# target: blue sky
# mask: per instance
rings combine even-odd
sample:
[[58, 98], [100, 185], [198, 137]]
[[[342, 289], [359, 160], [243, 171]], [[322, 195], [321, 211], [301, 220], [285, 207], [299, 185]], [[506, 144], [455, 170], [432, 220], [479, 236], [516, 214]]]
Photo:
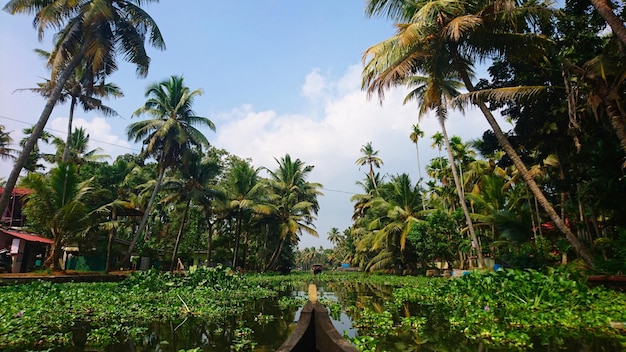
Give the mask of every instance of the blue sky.
[[[216, 124], [217, 132], [205, 131], [213, 145], [245, 158], [251, 158], [255, 166], [276, 167], [276, 160], [287, 154], [315, 167], [309, 181], [324, 184], [321, 208], [316, 225], [320, 239], [304, 233], [300, 246], [330, 246], [325, 236], [333, 226], [343, 230], [349, 226], [352, 210], [351, 195], [362, 190], [354, 183], [364, 179], [367, 170], [356, 165], [361, 146], [371, 141], [384, 163], [379, 171], [382, 175], [408, 173], [415, 182], [418, 178], [416, 151], [408, 136], [417, 120], [417, 107], [414, 103], [403, 107], [402, 100], [407, 91], [397, 89], [389, 92], [382, 107], [376, 99], [368, 100], [360, 89], [361, 57], [366, 48], [392, 35], [394, 31], [392, 23], [378, 18], [366, 18], [364, 11], [365, 2], [360, 0], [328, 0], [306, 1], [274, 0], [241, 1], [183, 0], [149, 4], [146, 9], [159, 25], [167, 46], [166, 51], [148, 50], [152, 60], [148, 78], [137, 79], [133, 66], [120, 62], [120, 70], [109, 79], [122, 87], [125, 97], [105, 102], [121, 116], [104, 118], [97, 113], [75, 112], [76, 126], [83, 126], [90, 133], [92, 148], [99, 147], [112, 157], [141, 149], [126, 139], [126, 125], [137, 120], [130, 115], [145, 102], [145, 89], [149, 84], [166, 79], [172, 75], [184, 75], [187, 87], [203, 89], [203, 95], [196, 99], [195, 110], [198, 115], [208, 117]], [[37, 121], [45, 103], [42, 98], [28, 92], [13, 92], [17, 89], [33, 87], [47, 75], [44, 65], [34, 52], [35, 47], [50, 50], [53, 32], [49, 32], [40, 43], [28, 15], [10, 15], [2, 10], [0, 19], [0, 120], [16, 141], [22, 138], [21, 130]], [[488, 127], [482, 115], [470, 110], [465, 116], [452, 113], [448, 121], [448, 133], [467, 140], [480, 137]], [[439, 152], [431, 148], [431, 136], [439, 130], [436, 119], [426, 115], [419, 123], [426, 133], [419, 145], [422, 167]], [[47, 126], [53, 134], [64, 137], [69, 106], [60, 104], [53, 112]], [[0, 177], [7, 177], [13, 164], [7, 161], [0, 161]]]

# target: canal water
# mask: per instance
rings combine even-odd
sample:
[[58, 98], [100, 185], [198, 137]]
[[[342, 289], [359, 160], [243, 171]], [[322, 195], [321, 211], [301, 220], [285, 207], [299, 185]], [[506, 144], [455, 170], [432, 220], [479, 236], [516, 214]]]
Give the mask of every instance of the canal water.
[[[190, 319], [182, 321], [149, 324], [147, 333], [140, 338], [128, 340], [108, 346], [103, 350], [113, 352], [134, 352], [143, 351], [170, 352], [191, 351], [195, 352], [256, 351], [263, 352], [275, 351], [289, 336], [294, 329], [307, 296], [306, 287], [282, 292], [277, 298], [255, 301], [243, 315], [218, 324]], [[318, 288], [318, 295], [321, 302], [328, 307], [334, 326], [343, 335], [353, 339], [360, 332], [354, 325], [359, 312], [365, 310], [384, 311], [384, 303], [392, 294], [392, 287], [361, 284], [347, 286], [339, 284], [320, 284]], [[512, 350], [487, 348], [481, 342], [469, 342], [461, 336], [452, 336], [436, 329], [425, 329], [427, 333], [405, 332], [383, 337], [378, 340], [378, 351], [493, 351], [498, 352]], [[554, 352], [559, 351], [611, 352], [624, 351], [616, 341], [596, 339], [571, 339], [566, 336], [554, 338], [546, 341], [537, 335], [532, 351]], [[410, 307], [403, 307], [404, 314], [414, 309]]]

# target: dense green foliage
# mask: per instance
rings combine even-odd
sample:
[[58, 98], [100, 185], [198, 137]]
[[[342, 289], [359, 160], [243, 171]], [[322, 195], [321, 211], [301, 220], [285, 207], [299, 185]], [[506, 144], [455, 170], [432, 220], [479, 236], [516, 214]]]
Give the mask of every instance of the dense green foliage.
[[226, 268], [218, 267], [207, 269], [202, 268], [186, 276], [163, 274], [153, 271], [137, 273], [121, 283], [80, 283], [54, 284], [41, 282], [30, 284], [1, 287], [0, 303], [6, 308], [0, 321], [0, 345], [3, 350], [22, 351], [29, 348], [40, 349], [70, 344], [73, 329], [89, 325], [89, 345], [104, 346], [125, 338], [132, 338], [145, 333], [149, 323], [161, 321], [167, 322], [190, 318], [198, 319], [216, 324], [241, 315], [251, 301], [274, 295], [274, 291], [253, 285], [244, 277]]
[[[315, 276], [307, 273], [287, 275], [242, 275], [225, 268], [200, 269], [187, 275], [162, 274], [152, 271], [134, 274], [122, 283], [76, 283], [62, 284], [38, 283], [0, 287], [0, 303], [7, 309], [0, 322], [0, 345], [4, 350], [45, 349], [68, 345], [77, 331], [87, 326], [87, 345], [94, 349], [128, 339], [142, 338], [148, 331], [149, 325], [156, 322], [169, 322], [178, 325], [187, 320], [193, 321], [193, 326], [209, 325], [212, 333], [222, 337], [235, 350], [250, 350], [264, 336], [256, 336], [254, 331], [283, 320], [304, 304], [305, 297], [293, 293], [305, 291], [308, 283], [316, 281], [320, 289], [320, 299], [336, 320], [342, 312], [349, 316], [358, 333], [350, 340], [362, 351], [383, 351], [406, 350], [418, 348], [449, 350], [451, 343], [467, 346], [468, 352], [476, 343], [498, 350], [529, 350], [542, 345], [558, 346], [570, 340], [581, 341], [599, 340], [626, 347], [626, 338], [619, 330], [611, 327], [611, 322], [626, 322], [626, 294], [584, 285], [584, 279], [562, 270], [548, 272], [505, 270], [481, 274], [476, 272], [453, 280], [418, 276], [365, 275], [361, 273], [326, 273]], [[278, 307], [270, 314], [252, 302], [271, 298], [265, 305]], [[276, 333], [286, 339], [288, 327], [279, 325]]]

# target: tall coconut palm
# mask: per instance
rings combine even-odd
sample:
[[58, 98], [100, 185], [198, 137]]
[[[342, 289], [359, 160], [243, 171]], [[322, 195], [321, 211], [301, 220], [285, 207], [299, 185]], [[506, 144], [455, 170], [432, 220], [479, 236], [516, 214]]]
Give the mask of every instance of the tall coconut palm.
[[609, 0], [590, 0], [591, 4], [594, 6], [598, 13], [602, 16], [609, 26], [613, 32], [619, 39], [626, 46], [626, 27], [624, 24], [623, 20], [618, 17], [613, 11], [612, 5]]
[[46, 268], [58, 269], [62, 244], [89, 229], [89, 211], [86, 201], [92, 189], [90, 185], [91, 179], [80, 183], [76, 165], [67, 163], [59, 163], [57, 167], [52, 169], [49, 176], [33, 173], [26, 176], [23, 181], [24, 186], [34, 191], [27, 196], [28, 200], [25, 204], [25, 212], [32, 221], [37, 221], [45, 227], [54, 242], [48, 257], [45, 261]]
[[372, 142], [368, 142], [368, 143], [362, 146], [360, 150], [364, 155], [356, 160], [356, 164], [360, 166], [368, 165], [369, 169], [369, 177], [374, 187], [375, 191], [377, 187], [376, 180], [374, 176], [374, 167], [379, 168], [383, 165], [382, 159], [377, 156], [379, 152], [377, 149], [375, 152], [372, 146]]
[[299, 159], [292, 160], [288, 153], [278, 161], [279, 167], [273, 171], [268, 170], [270, 175], [269, 184], [273, 199], [273, 205], [275, 209], [273, 215], [278, 219], [278, 244], [263, 271], [267, 271], [272, 268], [286, 243], [298, 243], [301, 232], [307, 232], [315, 237], [319, 236], [313, 224], [320, 207], [316, 196], [323, 194], [319, 190], [323, 185], [306, 181], [314, 167], [306, 164]]
[[340, 242], [343, 237], [338, 228], [334, 227], [328, 232], [328, 240], [334, 245], [336, 245]]
[[[414, 143], [416, 147], [416, 153], [418, 168], [418, 174], [419, 178], [418, 183], [421, 189], [421, 184], [423, 179], [422, 174], [422, 170], [420, 161], [419, 144], [419, 139], [424, 137], [424, 131], [419, 128], [419, 124], [415, 123], [412, 127], [413, 129], [409, 137], [412, 143]], [[425, 210], [425, 203], [423, 195], [422, 197], [422, 202], [423, 210]]]
[[189, 211], [192, 204], [200, 205], [222, 195], [214, 189], [211, 185], [219, 173], [220, 169], [216, 163], [212, 160], [201, 160], [201, 156], [193, 155], [188, 168], [182, 170], [180, 177], [174, 177], [164, 182], [163, 188], [169, 194], [161, 200], [162, 203], [179, 202], [184, 203], [183, 213], [181, 217], [172, 255], [170, 271], [174, 271], [179, 245], [183, 235]]
[[254, 213], [267, 215], [271, 214], [272, 209], [267, 200], [266, 189], [259, 176], [259, 169], [255, 168], [246, 161], [239, 159], [235, 159], [226, 176], [223, 185], [219, 190], [224, 196], [222, 204], [218, 207], [220, 212], [225, 213], [235, 220], [235, 227], [232, 266], [236, 268], [240, 263], [239, 253], [241, 244], [241, 237], [244, 236], [244, 247], [247, 240], [247, 228]]
[[[368, 78], [372, 81], [380, 96], [386, 88], [412, 75], [419, 70], [429, 56], [436, 55], [447, 60], [450, 72], [455, 71], [454, 76], [461, 80], [468, 91], [476, 91], [471, 79], [471, 60], [480, 61], [493, 56], [522, 58], [530, 60], [542, 57], [545, 37], [526, 32], [524, 26], [550, 11], [545, 4], [530, 2], [519, 6], [509, 0], [484, 0], [473, 2], [436, 0], [423, 3], [398, 0], [369, 0], [366, 11], [369, 15], [384, 15], [398, 22], [398, 33], [391, 38], [367, 50], [365, 55], [374, 57], [370, 61]], [[498, 141], [517, 168], [533, 194], [577, 253], [589, 266], [593, 266], [593, 259], [588, 251], [565, 224], [534, 180], [519, 156], [510, 143], [484, 101], [477, 99], [474, 103], [478, 106], [490, 125]]]
[[194, 99], [203, 93], [198, 89], [192, 91], [185, 85], [182, 76], [173, 76], [166, 80], [150, 85], [145, 94], [148, 99], [145, 104], [134, 112], [132, 116], [139, 116], [145, 114], [153, 116], [155, 118], [135, 122], [128, 126], [127, 130], [128, 138], [143, 143], [142, 156], [147, 157], [154, 157], [158, 163], [158, 177], [143, 216], [130, 245], [128, 252], [124, 258], [124, 263], [129, 257], [145, 227], [153, 205], [167, 169], [176, 165], [184, 166], [190, 160], [184, 160], [195, 152], [199, 152], [202, 147], [209, 147], [209, 142], [202, 132], [194, 127], [198, 125], [208, 127], [212, 130], [216, 130], [214, 124], [209, 118], [197, 116], [192, 109]]
[[438, 131], [431, 136], [431, 138], [433, 141], [431, 145], [432, 148], [436, 148], [438, 151], [440, 157], [441, 155], [441, 151], [443, 150], [444, 144], [444, 137], [442, 133]]
[[3, 9], [12, 14], [35, 14], [34, 22], [41, 40], [48, 29], [60, 29], [55, 36], [55, 46], [50, 58], [52, 64], [51, 81], [54, 87], [34, 128], [20, 155], [16, 160], [0, 199], [0, 214], [6, 209], [12, 192], [21, 171], [28, 159], [66, 85], [67, 81], [81, 62], [88, 63], [88, 75], [95, 76], [107, 67], [111, 70], [117, 69], [116, 55], [121, 54], [124, 59], [136, 65], [138, 76], [143, 77], [147, 76], [150, 59], [143, 45], [146, 40], [158, 49], [165, 49], [164, 42], [156, 23], [140, 6], [145, 3], [154, 2], [159, 0], [96, 0], [74, 1], [52, 0], [39, 1], [29, 0], [10, 0]]
[[[106, 83], [105, 78], [108, 72], [102, 72], [97, 74], [96, 82], [94, 82], [94, 78], [86, 74], [87, 65], [79, 65], [68, 79], [56, 104], [64, 103], [69, 100], [70, 106], [67, 129], [67, 134], [62, 155], [62, 161], [66, 162], [69, 156], [72, 140], [73, 125], [74, 113], [76, 105], [80, 104], [84, 111], [88, 111], [97, 110], [107, 116], [113, 116], [118, 115], [116, 111], [109, 107], [103, 104], [101, 98], [115, 97], [116, 98], [123, 96], [121, 88], [112, 83]], [[54, 89], [55, 83], [48, 79], [45, 82], [39, 83], [37, 88], [30, 88], [18, 89], [18, 91], [26, 90], [37, 93], [46, 98], [48, 98]], [[44, 50], [36, 49], [39, 56], [48, 60], [50, 57], [50, 53]]]

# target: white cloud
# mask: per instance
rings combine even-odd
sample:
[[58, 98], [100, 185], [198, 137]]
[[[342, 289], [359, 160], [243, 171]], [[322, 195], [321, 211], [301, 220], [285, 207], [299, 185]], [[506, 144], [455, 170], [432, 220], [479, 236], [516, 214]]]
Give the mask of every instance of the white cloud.
[[[138, 150], [132, 147], [130, 143], [113, 132], [111, 125], [107, 119], [100, 117], [95, 117], [90, 120], [83, 118], [75, 118], [73, 121], [73, 129], [80, 127], [84, 128], [90, 137], [89, 146], [89, 150], [100, 148], [103, 154], [110, 156], [110, 161], [114, 160], [117, 156], [128, 153], [136, 153]], [[48, 125], [49, 129], [53, 130], [53, 134], [63, 138], [66, 137], [68, 118], [64, 117], [58, 117], [51, 120]]]
[[[364, 179], [366, 171], [354, 163], [361, 156], [360, 148], [370, 141], [385, 164], [378, 171], [381, 175], [390, 174], [408, 173], [415, 183], [418, 178], [415, 145], [408, 139], [413, 126], [418, 121], [416, 102], [405, 106], [401, 103], [406, 93], [400, 89], [392, 89], [386, 93], [384, 104], [380, 105], [376, 96], [369, 100], [360, 88], [360, 66], [352, 66], [334, 83], [316, 69], [308, 74], [302, 89], [308, 97], [317, 99], [318, 108], [325, 113], [319, 118], [294, 114], [278, 114], [274, 111], [256, 111], [250, 106], [244, 106], [226, 115], [224, 125], [218, 127], [215, 145], [241, 157], [251, 157], [255, 166], [276, 167], [275, 158], [281, 159], [286, 153], [316, 167], [308, 180], [323, 183], [325, 195], [319, 200], [321, 209], [316, 224], [321, 239], [315, 239], [305, 233], [300, 246], [329, 246], [326, 236], [331, 227], [337, 227], [342, 231], [350, 225], [352, 212], [351, 193], [362, 191], [355, 183]], [[449, 135], [460, 135], [465, 140], [479, 137], [487, 127], [482, 116], [470, 112], [466, 118], [452, 112], [447, 124]], [[431, 116], [424, 116], [419, 123], [426, 134], [420, 143], [422, 168], [439, 153], [430, 147], [432, 135], [439, 130], [438, 121]]]
[[328, 82], [327, 78], [321, 74], [320, 75], [319, 69], [315, 69], [305, 76], [305, 82], [301, 88], [303, 96], [304, 96], [314, 102], [324, 100], [328, 97], [332, 89], [332, 87]]

